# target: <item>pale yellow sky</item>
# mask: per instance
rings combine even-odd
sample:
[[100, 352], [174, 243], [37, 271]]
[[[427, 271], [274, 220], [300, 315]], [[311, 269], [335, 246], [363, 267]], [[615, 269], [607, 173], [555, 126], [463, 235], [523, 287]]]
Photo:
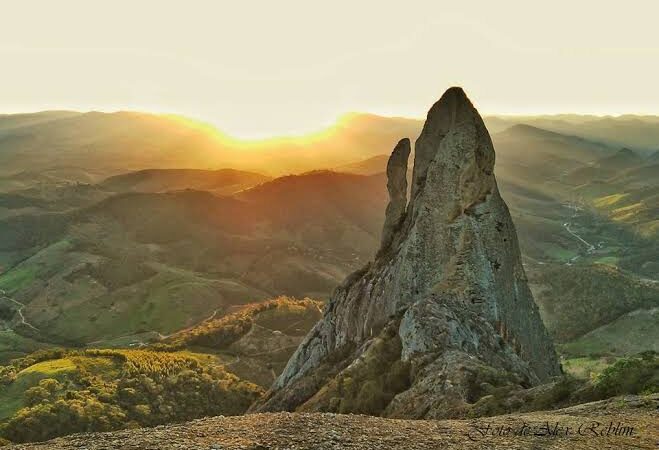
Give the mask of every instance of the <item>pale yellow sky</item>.
[[108, 111], [123, 109], [176, 113], [206, 120], [241, 138], [305, 132], [327, 125], [345, 111], [363, 111], [420, 118], [449, 85], [462, 85], [482, 113], [659, 113], [659, 34], [658, 29], [659, 1], [654, 0], [452, 1], [223, 1], [98, 1], [2, 0], [0, 27], [0, 112], [22, 112], [49, 109], [101, 110]]

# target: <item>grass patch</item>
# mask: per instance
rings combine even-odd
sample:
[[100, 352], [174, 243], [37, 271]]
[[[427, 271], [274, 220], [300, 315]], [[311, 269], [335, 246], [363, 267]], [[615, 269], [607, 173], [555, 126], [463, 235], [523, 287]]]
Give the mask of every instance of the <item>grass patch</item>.
[[2, 330], [0, 333], [0, 365], [7, 363], [12, 359], [22, 357], [39, 349], [47, 347], [47, 344], [44, 344], [17, 334], [11, 330]]
[[601, 264], [610, 266], [614, 267], [618, 267], [619, 258], [614, 256], [608, 256], [600, 258], [594, 261], [597, 264]]
[[563, 368], [566, 373], [579, 379], [586, 380], [590, 380], [595, 378], [600, 374], [609, 366], [615, 362], [618, 359], [614, 357], [583, 357], [579, 358], [572, 358], [561, 361]]
[[[221, 304], [222, 296], [217, 283], [213, 280], [167, 272], [162, 272], [135, 285], [120, 288], [115, 291], [94, 297], [90, 296], [93, 285], [80, 280], [74, 285], [81, 288], [79, 297], [88, 300], [80, 303], [65, 305], [56, 318], [47, 323], [47, 330], [55, 340], [81, 344], [99, 340], [111, 340], [116, 337], [142, 334], [153, 331], [167, 334], [186, 327], [210, 314], [209, 308], [214, 304]], [[76, 298], [76, 294], [71, 292], [71, 298]]]
[[644, 208], [643, 203], [637, 203], [626, 206], [612, 210], [612, 216], [613, 220], [618, 221], [628, 221], [634, 219]]
[[629, 195], [624, 193], [622, 194], [614, 194], [598, 198], [593, 201], [594, 206], [601, 208], [607, 208], [611, 207]]
[[32, 266], [27, 266], [25, 267], [17, 267], [4, 274], [0, 275], [0, 289], [5, 290], [9, 296], [29, 285], [37, 278], [37, 269]]
[[591, 355], [604, 355], [609, 354], [621, 356], [630, 355], [650, 350], [659, 352], [659, 308], [642, 309], [631, 312], [622, 316], [610, 323], [598, 328], [575, 340], [561, 346], [562, 353], [573, 357]]
[[[617, 320], [623, 315], [639, 309], [650, 309], [658, 306], [659, 294], [659, 286], [641, 283], [634, 277], [608, 265], [597, 264], [590, 266], [577, 265], [569, 266], [562, 265], [548, 266], [543, 271], [532, 274], [532, 283], [536, 286], [543, 286], [547, 288], [534, 291], [534, 297], [543, 312], [543, 320], [555, 341], [559, 343], [572, 342], [592, 331]], [[570, 356], [582, 356], [593, 353], [589, 350], [584, 353], [572, 354]], [[617, 327], [615, 333], [627, 331]]]
[[555, 245], [550, 244], [544, 248], [544, 252], [550, 259], [561, 262], [565, 262], [569, 260], [578, 255], [578, 252]]
[[63, 372], [69, 372], [76, 369], [76, 364], [68, 358], [59, 359], [46, 361], [35, 364], [25, 369], [18, 373], [18, 377], [30, 374], [37, 373], [47, 377], [52, 377], [62, 373]]

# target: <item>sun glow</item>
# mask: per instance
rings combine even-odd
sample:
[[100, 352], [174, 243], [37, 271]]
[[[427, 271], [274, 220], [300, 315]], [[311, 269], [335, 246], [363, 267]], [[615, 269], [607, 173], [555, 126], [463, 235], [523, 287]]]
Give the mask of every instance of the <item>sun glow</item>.
[[162, 114], [161, 116], [171, 120], [174, 124], [195, 130], [204, 134], [210, 138], [216, 140], [219, 145], [227, 146], [242, 150], [256, 150], [261, 151], [270, 147], [299, 146], [310, 146], [323, 141], [332, 140], [342, 128], [348, 125], [354, 116], [353, 114], [346, 114], [342, 115], [329, 126], [304, 133], [266, 137], [248, 137], [234, 136], [226, 133], [216, 126], [210, 123], [200, 120], [190, 118], [176, 114]]
[[[272, 136], [293, 135], [314, 141], [331, 130], [334, 118], [346, 111], [366, 111], [416, 118], [451, 85], [462, 85], [482, 113], [529, 112], [539, 113], [588, 111], [603, 114], [630, 112], [650, 114], [659, 112], [659, 96], [653, 94], [659, 74], [659, 38], [654, 21], [659, 14], [659, 2], [638, 2], [633, 9], [624, 4], [560, 0], [544, 6], [518, 1], [503, 5], [495, 2], [414, 2], [384, 8], [378, 3], [341, 1], [323, 4], [289, 0], [259, 3], [257, 15], [253, 4], [204, 0], [191, 5], [147, 0], [137, 2], [119, 1], [103, 5], [77, 0], [46, 2], [24, 1], [5, 5], [5, 17], [12, 17], [0, 26], [0, 56], [3, 62], [3, 81], [0, 85], [3, 112], [27, 112], [50, 109], [93, 110], [139, 110], [202, 118], [243, 145]], [[371, 20], [375, 6], [379, 9], [378, 20]], [[598, 11], [598, 21], [591, 20], [593, 10]], [[555, 33], [555, 23], [561, 23], [561, 33]], [[276, 144], [288, 142], [277, 137]]]

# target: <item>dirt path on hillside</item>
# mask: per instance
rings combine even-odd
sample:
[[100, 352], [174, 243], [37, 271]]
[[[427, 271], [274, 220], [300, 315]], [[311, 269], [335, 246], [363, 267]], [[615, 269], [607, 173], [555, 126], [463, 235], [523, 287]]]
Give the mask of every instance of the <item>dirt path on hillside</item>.
[[[582, 237], [569, 227], [572, 225], [569, 221], [562, 224], [566, 231], [577, 240], [586, 247], [586, 252], [590, 254], [596, 250], [596, 246], [588, 242]], [[584, 210], [583, 206], [573, 203], [562, 204], [565, 207], [572, 210], [573, 212], [570, 219], [574, 219], [578, 217], [580, 211]], [[579, 254], [571, 258], [565, 265], [571, 265], [582, 256]]]
[[0, 299], [3, 299], [13, 303], [19, 306], [19, 308], [17, 311], [21, 324], [30, 328], [38, 332], [39, 330], [37, 327], [27, 321], [24, 315], [23, 310], [26, 306], [25, 304], [14, 299], [8, 296], [5, 291], [0, 289]]

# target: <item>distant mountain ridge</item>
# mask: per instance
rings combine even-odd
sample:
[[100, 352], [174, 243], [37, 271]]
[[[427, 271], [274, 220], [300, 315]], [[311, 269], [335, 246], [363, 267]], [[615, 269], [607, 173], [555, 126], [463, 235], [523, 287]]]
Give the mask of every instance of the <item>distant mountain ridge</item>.
[[[412, 417], [475, 417], [561, 407], [620, 394], [656, 391], [659, 302], [659, 142], [655, 138], [659, 117], [491, 116], [482, 122], [462, 93], [453, 88], [426, 121], [351, 112], [318, 133], [253, 141], [234, 139], [211, 126], [183, 117], [124, 111], [114, 113], [54, 111], [0, 117], [0, 445], [82, 431], [154, 425], [216, 414], [241, 414], [279, 376], [284, 387], [264, 400], [271, 409], [321, 410]], [[247, 441], [206, 430], [196, 437], [169, 426], [137, 432], [75, 437], [52, 445], [116, 446], [122, 437], [154, 436], [174, 448], [173, 441], [208, 447]], [[601, 421], [628, 402], [649, 426], [651, 398], [627, 396], [584, 407], [602, 412]], [[312, 416], [281, 414], [254, 416], [306, 429], [308, 442], [321, 442]], [[275, 426], [254, 449], [291, 439]], [[548, 336], [555, 342], [566, 377], [551, 380], [558, 366]], [[465, 445], [468, 420], [456, 427], [455, 446]], [[378, 433], [353, 439], [355, 445], [379, 443]], [[336, 430], [330, 429], [321, 444], [336, 445]], [[402, 431], [390, 445], [398, 449], [410, 436]], [[327, 421], [355, 422], [354, 416], [332, 415]], [[416, 149], [399, 137], [420, 135]], [[509, 444], [523, 448], [531, 443], [511, 437]], [[414, 170], [403, 163], [411, 156], [416, 162]], [[568, 412], [583, 416], [584, 404]], [[530, 289], [538, 308], [529, 308]], [[382, 428], [396, 423], [370, 421]], [[521, 417], [550, 418], [545, 413]], [[419, 434], [419, 445], [431, 443]]]
[[219, 194], [232, 194], [239, 191], [270, 180], [270, 177], [252, 172], [241, 171], [233, 169], [204, 170], [200, 169], [146, 169], [139, 171], [113, 176], [100, 183], [101, 187], [112, 191], [121, 192], [133, 191], [138, 192], [162, 192], [186, 189], [204, 190]]
[[[385, 153], [395, 144], [397, 135], [417, 135], [423, 123], [416, 119], [384, 117], [372, 114], [352, 113], [340, 117], [336, 124], [318, 132], [306, 135], [251, 141], [236, 140], [206, 124], [174, 116], [122, 111], [113, 113], [58, 111], [48, 111], [39, 113], [0, 116], [0, 169], [4, 175], [20, 172], [26, 169], [41, 170], [55, 166], [76, 167], [81, 170], [94, 170], [108, 176], [131, 170], [175, 168], [186, 167], [200, 169], [227, 167], [275, 176], [318, 169], [336, 168]], [[659, 138], [657, 122], [651, 117], [644, 120], [626, 117], [599, 119], [566, 115], [560, 120], [543, 117], [527, 117], [493, 116], [484, 119], [495, 135], [516, 126], [531, 126], [553, 132], [617, 147], [631, 144], [634, 150], [646, 155], [657, 149]], [[623, 134], [611, 136], [602, 123], [608, 124]]]
[[[114, 337], [119, 333], [179, 329], [235, 302], [254, 301], [282, 294], [325, 298], [347, 273], [363, 264], [377, 250], [387, 196], [384, 182], [388, 148], [400, 134], [419, 134], [421, 121], [352, 113], [319, 135], [240, 145], [220, 139], [220, 144], [237, 145], [234, 153], [247, 155], [243, 165], [260, 167], [278, 164], [276, 172], [291, 174], [310, 167], [316, 171], [271, 178], [271, 174], [235, 167], [226, 171], [204, 159], [203, 168], [195, 168], [194, 157], [205, 144], [212, 154], [219, 142], [208, 136], [207, 127], [175, 118], [132, 113], [99, 113], [47, 112], [33, 115], [0, 116], [7, 132], [0, 131], [0, 156], [12, 166], [0, 165], [0, 196], [0, 286], [28, 305], [23, 309], [28, 321], [52, 327], [54, 340], [67, 335], [77, 341]], [[486, 118], [497, 153], [495, 176], [518, 231], [525, 266], [530, 279], [556, 265], [557, 277], [532, 284], [532, 289], [558, 291], [571, 264], [605, 264], [621, 269], [615, 285], [628, 292], [635, 275], [651, 279], [658, 269], [655, 235], [659, 229], [656, 155], [646, 156], [633, 147], [618, 156], [631, 163], [619, 168], [615, 161], [620, 147], [518, 123], [505, 118]], [[189, 169], [171, 168], [169, 156], [185, 160]], [[0, 336], [0, 352], [5, 341], [19, 352], [14, 336]], [[592, 291], [573, 294], [596, 306]], [[29, 337], [33, 334], [14, 317], [13, 326]], [[54, 139], [51, 147], [45, 137], [31, 135], [42, 131]], [[0, 309], [8, 305], [13, 312], [15, 304], [0, 300]], [[8, 140], [23, 136], [15, 149]], [[535, 295], [548, 305], [555, 298]], [[320, 158], [304, 158], [318, 148]], [[68, 158], [43, 158], [58, 154]], [[83, 128], [70, 127], [85, 122]]]

